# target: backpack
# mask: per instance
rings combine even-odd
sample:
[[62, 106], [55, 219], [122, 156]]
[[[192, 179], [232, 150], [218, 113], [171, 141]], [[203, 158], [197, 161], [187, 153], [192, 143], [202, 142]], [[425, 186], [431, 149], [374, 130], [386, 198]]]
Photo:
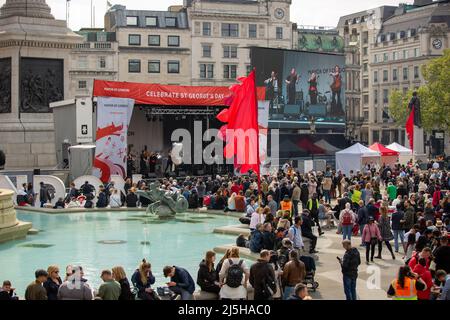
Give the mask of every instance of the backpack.
[[345, 225], [350, 225], [354, 224], [352, 222], [352, 215], [349, 211], [345, 211], [343, 215], [343, 220], [342, 224]]
[[238, 264], [233, 264], [233, 260], [229, 259], [229, 263], [230, 265], [227, 271], [226, 280], [226, 285], [227, 285], [231, 288], [237, 288], [241, 286], [244, 274], [242, 267], [243, 260], [240, 260]]

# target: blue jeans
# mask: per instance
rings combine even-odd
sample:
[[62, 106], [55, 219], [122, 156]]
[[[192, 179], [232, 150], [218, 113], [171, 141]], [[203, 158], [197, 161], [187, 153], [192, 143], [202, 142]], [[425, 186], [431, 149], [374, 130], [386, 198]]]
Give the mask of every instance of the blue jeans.
[[330, 190], [323, 190], [323, 193], [325, 200], [326, 203], [330, 203], [331, 201], [331, 199]]
[[294, 288], [296, 287], [286, 286], [284, 289], [283, 296], [283, 300], [287, 300], [291, 295], [293, 295], [294, 292]]
[[352, 225], [343, 225], [342, 228], [343, 236], [343, 240], [347, 239], [346, 238], [346, 236], [348, 240], [351, 240], [352, 231], [353, 227]]
[[170, 288], [171, 290], [172, 291], [176, 293], [181, 295], [181, 300], [193, 300], [193, 295], [191, 293], [184, 289], [179, 287], [180, 286], [175, 286]]
[[394, 247], [396, 252], [400, 251], [399, 250], [399, 245], [398, 240], [400, 237], [400, 240], [403, 247], [404, 243], [404, 230], [393, 230], [394, 240]]
[[[363, 229], [364, 231], [365, 224], [361, 224], [359, 228], [360, 230], [360, 235], [362, 238]], [[365, 244], [363, 238], [362, 240], [362, 244]]]
[[344, 291], [346, 296], [346, 300], [357, 300], [356, 289], [356, 283], [357, 279], [355, 278], [351, 278], [347, 276], [344, 275], [343, 278]]

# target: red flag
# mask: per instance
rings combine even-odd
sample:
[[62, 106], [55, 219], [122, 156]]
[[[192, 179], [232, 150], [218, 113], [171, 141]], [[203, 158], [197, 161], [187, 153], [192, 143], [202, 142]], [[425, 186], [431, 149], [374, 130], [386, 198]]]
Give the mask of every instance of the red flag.
[[410, 114], [408, 118], [405, 126], [406, 130], [406, 133], [410, 143], [410, 147], [413, 151], [414, 149], [414, 109], [412, 109]]
[[229, 108], [222, 111], [217, 117], [220, 121], [228, 123], [221, 129], [221, 137], [226, 141], [226, 145], [224, 149], [224, 156], [227, 158], [235, 157], [234, 162], [235, 167], [237, 167], [242, 174], [252, 170], [259, 175], [260, 165], [258, 139], [259, 134], [257, 102], [255, 78], [255, 71], [253, 71], [246, 77], [238, 78], [239, 84], [233, 85], [230, 89], [233, 93], [233, 97]]

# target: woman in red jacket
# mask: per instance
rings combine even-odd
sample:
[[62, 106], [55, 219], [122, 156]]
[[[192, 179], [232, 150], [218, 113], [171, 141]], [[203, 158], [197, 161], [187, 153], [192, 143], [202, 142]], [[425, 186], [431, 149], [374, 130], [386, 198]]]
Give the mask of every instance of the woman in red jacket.
[[427, 262], [425, 258], [420, 258], [413, 270], [414, 273], [417, 273], [426, 285], [426, 289], [424, 290], [417, 291], [417, 294], [418, 300], [430, 300], [430, 297], [431, 289], [433, 286], [433, 282], [432, 278], [431, 273], [427, 268], [426, 266]]

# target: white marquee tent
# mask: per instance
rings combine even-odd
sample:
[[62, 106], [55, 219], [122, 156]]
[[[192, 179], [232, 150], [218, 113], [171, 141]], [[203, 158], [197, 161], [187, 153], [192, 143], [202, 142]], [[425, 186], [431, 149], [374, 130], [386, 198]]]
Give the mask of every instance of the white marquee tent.
[[378, 163], [380, 159], [380, 153], [376, 151], [370, 149], [358, 143], [348, 148], [338, 152], [336, 152], [336, 170], [340, 170], [340, 171], [348, 176], [351, 170], [355, 172], [363, 169], [364, 165], [368, 163]]
[[401, 145], [395, 142], [385, 147], [387, 147], [389, 149], [399, 152], [399, 163], [402, 164], [407, 164], [407, 163], [413, 156], [413, 152], [412, 150]]

